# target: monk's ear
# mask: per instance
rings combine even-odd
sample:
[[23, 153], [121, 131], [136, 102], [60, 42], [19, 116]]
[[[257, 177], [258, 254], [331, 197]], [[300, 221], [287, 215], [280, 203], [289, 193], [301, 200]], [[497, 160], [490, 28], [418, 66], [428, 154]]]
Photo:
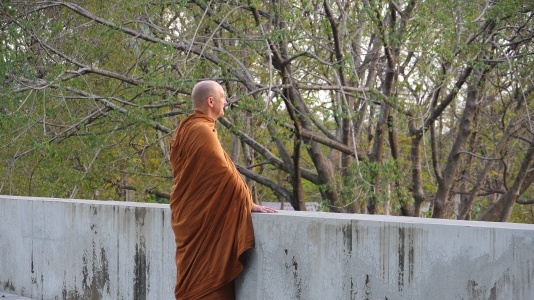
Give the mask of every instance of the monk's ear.
[[214, 101], [213, 97], [208, 97], [207, 99], [207, 103], [209, 107], [213, 107]]

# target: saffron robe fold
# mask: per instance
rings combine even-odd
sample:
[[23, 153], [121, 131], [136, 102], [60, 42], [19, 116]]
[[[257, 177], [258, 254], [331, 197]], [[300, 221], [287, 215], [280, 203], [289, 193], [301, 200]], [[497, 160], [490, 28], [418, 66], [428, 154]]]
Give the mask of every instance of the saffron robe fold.
[[224, 286], [233, 280], [244, 269], [239, 257], [248, 249], [254, 246], [254, 237], [251, 216], [253, 202], [248, 187], [233, 163], [222, 147], [218, 139], [214, 120], [201, 112], [196, 111], [182, 121], [171, 139], [170, 156], [174, 179], [170, 202], [172, 216], [171, 223], [175, 235], [176, 249], [177, 279], [175, 290], [175, 299], [198, 299]]

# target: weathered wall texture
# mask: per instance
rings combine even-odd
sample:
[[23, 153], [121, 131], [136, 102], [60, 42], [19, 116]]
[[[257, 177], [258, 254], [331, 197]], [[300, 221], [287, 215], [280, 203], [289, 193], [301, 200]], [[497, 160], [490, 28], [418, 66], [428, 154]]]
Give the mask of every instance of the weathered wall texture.
[[[237, 279], [238, 299], [391, 299], [503, 299], [534, 300], [534, 225], [473, 222], [377, 216], [318, 213], [281, 212], [277, 214], [253, 215], [257, 247], [248, 253], [246, 271]], [[173, 234], [169, 224], [170, 212], [167, 205], [0, 196], [0, 290], [36, 299], [171, 299], [175, 275]]]
[[134, 300], [151, 299], [171, 299], [175, 275], [173, 234], [169, 224], [170, 212], [167, 205], [79, 200], [69, 200], [0, 196], [0, 290], [36, 299], [92, 299]]

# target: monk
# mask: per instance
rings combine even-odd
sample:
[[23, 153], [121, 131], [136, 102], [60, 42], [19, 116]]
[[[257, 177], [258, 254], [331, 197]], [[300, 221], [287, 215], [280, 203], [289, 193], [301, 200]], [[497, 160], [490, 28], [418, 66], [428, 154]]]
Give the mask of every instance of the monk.
[[194, 86], [191, 96], [194, 112], [182, 121], [172, 137], [170, 149], [173, 174], [173, 186], [170, 202], [172, 217], [171, 223], [175, 235], [177, 278], [174, 294], [176, 299], [235, 299], [234, 280], [243, 269], [240, 259], [243, 253], [254, 246], [254, 236], [251, 217], [251, 212], [277, 212], [267, 207], [254, 204], [248, 187], [233, 163], [219, 142], [214, 120], [224, 115], [226, 100], [225, 91], [216, 81], [201, 81]]

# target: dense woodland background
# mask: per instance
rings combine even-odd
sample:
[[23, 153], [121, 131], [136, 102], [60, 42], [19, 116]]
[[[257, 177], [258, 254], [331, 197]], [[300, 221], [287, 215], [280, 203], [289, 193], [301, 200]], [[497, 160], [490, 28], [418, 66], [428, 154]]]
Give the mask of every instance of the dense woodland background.
[[167, 202], [172, 184], [169, 150], [170, 135], [183, 117], [191, 112], [190, 91], [197, 80], [210, 79], [220, 81], [234, 105], [218, 123], [221, 142], [247, 180], [257, 201], [286, 201], [298, 210], [305, 209], [305, 201], [319, 201], [324, 211], [534, 223], [534, 71], [534, 5], [531, 0], [473, 1], [441, 0], [356, 0], [313, 0], [229, 1], [207, 0], [26, 1], [0, 0], [0, 194], [133, 201]]

